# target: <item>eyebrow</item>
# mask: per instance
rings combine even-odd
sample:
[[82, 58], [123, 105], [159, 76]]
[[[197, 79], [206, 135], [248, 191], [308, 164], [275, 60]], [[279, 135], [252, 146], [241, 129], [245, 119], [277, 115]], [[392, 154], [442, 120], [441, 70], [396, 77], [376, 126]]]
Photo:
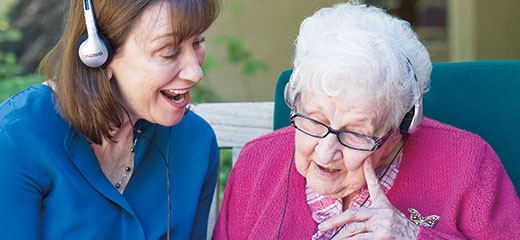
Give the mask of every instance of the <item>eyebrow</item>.
[[[306, 115], [311, 114], [317, 111], [320, 112], [326, 110], [322, 107], [317, 105], [313, 105], [312, 103], [308, 105], [304, 107], [305, 106], [301, 106], [299, 110], [299, 112], [300, 112]], [[369, 117], [364, 114], [363, 115], [365, 116], [358, 116], [361, 114], [352, 113], [348, 114], [355, 117], [351, 119], [355, 121], [368, 121], [369, 119]], [[307, 111], [307, 108], [310, 107], [312, 111]]]
[[[355, 127], [353, 128], [360, 127], [364, 127], [363, 123], [371, 120], [371, 118], [370, 117], [363, 114], [363, 116], [360, 116], [360, 114], [352, 113], [354, 114], [349, 114], [351, 117], [348, 123], [346, 124], [342, 123], [342, 124], [343, 125], [336, 130], [342, 131], [347, 129], [345, 128]], [[322, 120], [317, 119], [315, 116], [310, 116], [309, 112], [305, 111], [301, 111], [305, 109], [304, 108], [303, 106], [302, 108], [299, 112], [303, 114], [308, 117], [323, 123]], [[315, 110], [320, 110], [323, 108], [319, 107], [316, 107]], [[378, 131], [378, 128], [374, 128], [373, 131]], [[360, 133], [369, 136], [371, 134], [362, 133]], [[330, 123], [330, 119], [327, 118], [329, 121]], [[359, 133], [361, 132], [356, 131], [354, 131]], [[353, 131], [351, 130], [346, 130], [349, 131]]]
[[166, 37], [174, 37], [174, 34], [171, 32], [166, 32], [152, 38], [151, 41], [154, 42]]

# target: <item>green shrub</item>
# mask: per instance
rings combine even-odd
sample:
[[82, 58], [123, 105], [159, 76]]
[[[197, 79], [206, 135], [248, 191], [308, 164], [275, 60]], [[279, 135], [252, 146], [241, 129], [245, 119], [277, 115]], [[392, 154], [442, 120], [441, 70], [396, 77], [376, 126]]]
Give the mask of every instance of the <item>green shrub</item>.
[[218, 206], [220, 206], [223, 196], [224, 191], [229, 173], [232, 167], [232, 150], [230, 149], [221, 149], [220, 152], [219, 172], [218, 181], [218, 194], [217, 196]]
[[[17, 64], [17, 59], [15, 54], [11, 52], [6, 52], [0, 51], [0, 81], [17, 75], [22, 72], [23, 68]], [[0, 44], [7, 42], [16, 42], [21, 40], [22, 36], [21, 32], [16, 29], [11, 29], [8, 18], [6, 16], [0, 15]]]

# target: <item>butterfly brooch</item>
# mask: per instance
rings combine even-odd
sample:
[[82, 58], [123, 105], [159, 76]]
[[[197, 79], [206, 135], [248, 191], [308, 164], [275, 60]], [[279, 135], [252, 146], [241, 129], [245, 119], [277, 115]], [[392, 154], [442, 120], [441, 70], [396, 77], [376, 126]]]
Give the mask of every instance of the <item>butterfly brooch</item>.
[[410, 214], [410, 220], [417, 225], [422, 225], [431, 228], [433, 228], [436, 223], [440, 220], [440, 217], [436, 215], [432, 215], [424, 217], [415, 209], [413, 208], [408, 208], [408, 210]]

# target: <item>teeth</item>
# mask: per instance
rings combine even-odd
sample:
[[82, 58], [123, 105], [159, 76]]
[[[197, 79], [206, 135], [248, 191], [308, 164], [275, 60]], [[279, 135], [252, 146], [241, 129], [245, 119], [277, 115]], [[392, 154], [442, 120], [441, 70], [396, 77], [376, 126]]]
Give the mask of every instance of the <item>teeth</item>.
[[187, 90], [168, 90], [169, 92], [177, 95], [182, 94], [184, 94], [189, 91]]
[[173, 102], [178, 103], [182, 103], [185, 99], [185, 94], [189, 92], [189, 90], [173, 90], [169, 89], [171, 90], [164, 90], [162, 93], [169, 99]]

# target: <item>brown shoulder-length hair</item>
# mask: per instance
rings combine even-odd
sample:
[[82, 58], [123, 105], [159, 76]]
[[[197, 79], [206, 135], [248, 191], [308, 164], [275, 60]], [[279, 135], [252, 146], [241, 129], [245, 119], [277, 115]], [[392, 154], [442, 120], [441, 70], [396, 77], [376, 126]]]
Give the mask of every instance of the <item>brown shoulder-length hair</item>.
[[[58, 42], [47, 54], [40, 63], [39, 70], [46, 78], [52, 81], [59, 112], [75, 128], [86, 136], [92, 143], [101, 144], [103, 139], [112, 140], [111, 130], [121, 126], [125, 118], [120, 103], [116, 100], [114, 92], [102, 68], [91, 69], [82, 64], [78, 56], [77, 49], [78, 39], [86, 32], [86, 28], [83, 10], [83, 1], [76, 0], [71, 1], [63, 32]], [[171, 25], [175, 34], [173, 41], [177, 44], [197, 34], [203, 33], [215, 20], [221, 9], [221, 0], [98, 0], [93, 1], [97, 22], [98, 31], [106, 36], [110, 42], [116, 55], [143, 11], [152, 5], [161, 2], [167, 3], [171, 10]]]

